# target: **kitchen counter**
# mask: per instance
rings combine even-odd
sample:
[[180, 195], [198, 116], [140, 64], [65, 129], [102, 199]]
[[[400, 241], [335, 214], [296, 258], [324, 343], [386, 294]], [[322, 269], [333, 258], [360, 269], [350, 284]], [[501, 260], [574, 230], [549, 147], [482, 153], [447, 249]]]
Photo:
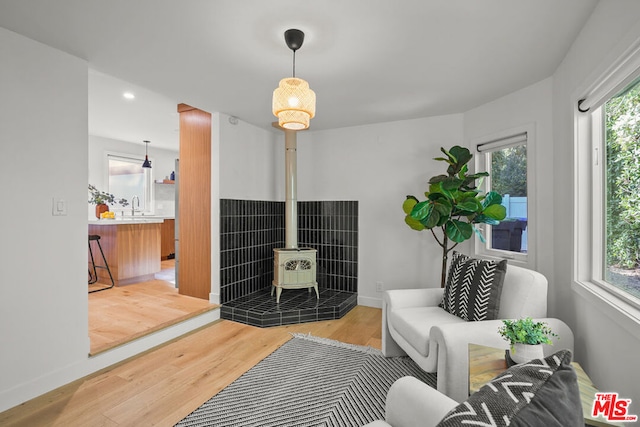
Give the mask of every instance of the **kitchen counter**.
[[[161, 268], [161, 228], [164, 218], [141, 217], [128, 217], [113, 219], [90, 220], [88, 224], [88, 233], [101, 236], [100, 242], [114, 279], [116, 286], [120, 286], [154, 279]], [[102, 269], [98, 272], [101, 283], [109, 283], [106, 270]], [[94, 257], [97, 250], [93, 247]]]
[[173, 217], [167, 216], [168, 217], [158, 216], [145, 216], [141, 215], [139, 216], [127, 216], [123, 217], [121, 216], [114, 219], [91, 219], [88, 221], [89, 225], [108, 225], [131, 224], [151, 224], [155, 223], [159, 224], [163, 223], [167, 219], [173, 219]]

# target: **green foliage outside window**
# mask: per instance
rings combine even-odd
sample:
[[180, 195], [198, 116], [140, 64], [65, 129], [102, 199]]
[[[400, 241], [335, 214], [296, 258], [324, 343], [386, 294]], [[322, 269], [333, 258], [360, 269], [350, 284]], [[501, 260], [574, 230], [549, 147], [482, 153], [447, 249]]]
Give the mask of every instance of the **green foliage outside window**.
[[492, 152], [491, 161], [492, 190], [504, 195], [508, 194], [512, 197], [527, 197], [527, 178], [526, 173], [527, 169], [526, 146], [525, 144], [506, 148]]
[[640, 81], [625, 92], [609, 101], [605, 106], [606, 152], [606, 266], [623, 269], [640, 269]]

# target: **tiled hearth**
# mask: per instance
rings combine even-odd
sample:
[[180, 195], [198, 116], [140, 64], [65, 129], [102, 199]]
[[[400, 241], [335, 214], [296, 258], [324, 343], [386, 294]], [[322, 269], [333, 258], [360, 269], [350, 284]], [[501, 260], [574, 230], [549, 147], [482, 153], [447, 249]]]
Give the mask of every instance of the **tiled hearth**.
[[309, 322], [338, 319], [342, 317], [357, 305], [357, 293], [338, 291], [324, 288], [320, 288], [320, 299], [316, 298], [315, 290], [310, 292], [306, 289], [296, 289], [286, 290], [282, 292], [280, 303], [276, 304], [275, 295], [271, 296], [270, 289], [267, 288], [222, 305], [221, 312], [222, 318], [260, 327], [276, 326]]
[[309, 293], [307, 289], [283, 289], [279, 305], [270, 294], [273, 277], [273, 248], [284, 248], [284, 202], [238, 200], [222, 199], [221, 204], [221, 318], [263, 327], [341, 318], [357, 304], [358, 204], [354, 201], [298, 202], [298, 241], [300, 247], [309, 247], [317, 249], [317, 280], [319, 285], [320, 299], [316, 298], [315, 292]]

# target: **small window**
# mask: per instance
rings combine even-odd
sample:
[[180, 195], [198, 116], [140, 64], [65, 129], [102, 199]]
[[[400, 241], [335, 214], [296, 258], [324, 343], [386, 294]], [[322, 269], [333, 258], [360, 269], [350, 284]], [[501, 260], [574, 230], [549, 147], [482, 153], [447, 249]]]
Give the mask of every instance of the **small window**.
[[[151, 170], [147, 168], [142, 168], [143, 159], [111, 154], [107, 154], [108, 168], [108, 183], [109, 193], [114, 194], [117, 200], [124, 198], [129, 204], [125, 207], [119, 204], [109, 208], [113, 211], [123, 211], [129, 214], [133, 208], [137, 212], [151, 212]], [[136, 201], [133, 197], [137, 197]]]
[[507, 217], [497, 225], [484, 227], [485, 242], [477, 243], [477, 252], [485, 255], [503, 258], [517, 259], [529, 263], [530, 232], [531, 226], [529, 209], [530, 199], [528, 172], [529, 166], [528, 157], [528, 132], [522, 132], [478, 144], [477, 170], [489, 172], [489, 177], [485, 178], [484, 191], [495, 191], [503, 196], [502, 205], [506, 207]]

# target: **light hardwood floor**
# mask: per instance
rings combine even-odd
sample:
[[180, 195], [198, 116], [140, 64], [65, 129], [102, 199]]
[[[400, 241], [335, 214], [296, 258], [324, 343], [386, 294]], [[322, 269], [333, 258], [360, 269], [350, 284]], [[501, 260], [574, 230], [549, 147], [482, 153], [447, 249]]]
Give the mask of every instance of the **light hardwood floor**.
[[81, 379], [0, 414], [0, 426], [172, 426], [291, 338], [291, 332], [301, 332], [359, 345], [368, 345], [379, 349], [381, 345], [381, 309], [358, 306], [341, 319], [269, 328], [259, 328], [223, 320], [219, 321], [161, 347], [88, 377]]
[[[90, 355], [94, 355], [156, 331], [217, 307], [205, 300], [179, 294], [174, 285], [168, 281], [175, 272], [173, 260], [162, 261], [162, 270], [155, 278], [164, 280], [156, 280], [108, 289], [103, 291], [88, 294], [89, 316]], [[89, 290], [100, 288], [103, 284], [89, 285]]]

